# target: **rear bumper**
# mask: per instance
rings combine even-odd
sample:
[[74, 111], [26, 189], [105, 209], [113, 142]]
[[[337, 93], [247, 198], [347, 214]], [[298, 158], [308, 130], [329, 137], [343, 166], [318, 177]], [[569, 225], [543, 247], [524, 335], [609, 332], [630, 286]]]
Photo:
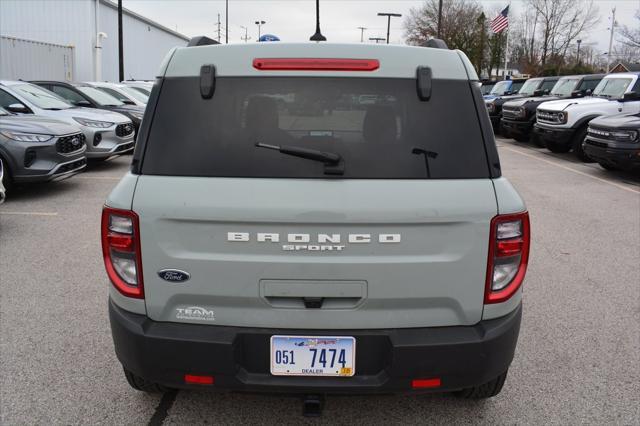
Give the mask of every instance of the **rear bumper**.
[[551, 128], [536, 123], [534, 126], [534, 132], [540, 139], [545, 142], [551, 142], [560, 145], [565, 145], [569, 146], [576, 131], [576, 129], [570, 128]]
[[624, 170], [631, 170], [640, 169], [640, 148], [628, 149], [612, 147], [596, 141], [593, 142], [588, 138], [583, 144], [583, 148], [586, 154], [595, 161], [617, 167]]
[[[521, 306], [503, 318], [483, 321], [473, 326], [376, 330], [312, 330], [247, 328], [154, 322], [144, 316], [123, 310], [110, 301], [109, 310], [111, 326], [117, 357], [125, 368], [146, 379], [172, 388], [211, 389], [260, 392], [357, 394], [380, 393], [394, 393], [410, 391], [412, 378], [440, 378], [442, 385], [432, 391], [452, 391], [482, 384], [498, 376], [507, 370], [513, 358], [521, 320]], [[270, 337], [276, 334], [292, 335], [353, 336], [356, 340], [356, 374], [352, 377], [292, 377], [272, 376], [270, 372], [269, 347]], [[184, 374], [214, 375], [215, 385], [184, 385]]]

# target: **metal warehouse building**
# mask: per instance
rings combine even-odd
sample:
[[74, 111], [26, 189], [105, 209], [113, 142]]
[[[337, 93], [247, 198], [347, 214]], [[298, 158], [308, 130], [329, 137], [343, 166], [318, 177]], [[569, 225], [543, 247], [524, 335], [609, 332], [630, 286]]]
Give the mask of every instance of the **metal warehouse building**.
[[[118, 81], [118, 33], [117, 4], [106, 0], [0, 0], [0, 79], [61, 79], [79, 81]], [[126, 79], [153, 79], [163, 58], [172, 47], [185, 45], [190, 38], [124, 8], [123, 13], [124, 69]]]

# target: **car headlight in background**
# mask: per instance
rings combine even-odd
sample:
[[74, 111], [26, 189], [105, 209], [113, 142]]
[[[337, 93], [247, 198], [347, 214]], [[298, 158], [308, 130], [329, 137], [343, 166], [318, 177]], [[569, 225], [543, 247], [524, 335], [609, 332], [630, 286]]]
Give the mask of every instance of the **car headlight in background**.
[[8, 131], [2, 131], [0, 134], [10, 139], [15, 141], [26, 142], [45, 142], [53, 138], [53, 135], [33, 134], [16, 132]]
[[634, 142], [638, 141], [638, 131], [632, 130], [622, 130], [620, 131], [611, 131], [610, 134], [611, 138], [616, 139], [614, 140], [629, 142]]
[[489, 102], [485, 104], [487, 108], [487, 109], [490, 113], [495, 111], [495, 104], [493, 102]]
[[77, 117], [73, 117], [73, 119], [83, 126], [98, 128], [106, 128], [111, 127], [114, 123], [110, 122], [91, 120]]
[[515, 115], [518, 117], [526, 117], [526, 110], [524, 107], [520, 107], [515, 111]]

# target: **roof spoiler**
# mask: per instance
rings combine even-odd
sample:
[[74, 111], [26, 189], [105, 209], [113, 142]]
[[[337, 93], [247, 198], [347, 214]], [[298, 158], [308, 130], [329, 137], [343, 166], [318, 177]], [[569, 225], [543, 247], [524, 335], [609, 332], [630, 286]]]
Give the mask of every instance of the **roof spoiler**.
[[210, 45], [214, 45], [221, 44], [217, 41], [212, 39], [205, 36], [198, 36], [191, 38], [188, 44], [187, 43], [187, 47], [192, 47]]
[[423, 43], [422, 47], [436, 48], [441, 49], [449, 49], [447, 45], [442, 39], [432, 38]]

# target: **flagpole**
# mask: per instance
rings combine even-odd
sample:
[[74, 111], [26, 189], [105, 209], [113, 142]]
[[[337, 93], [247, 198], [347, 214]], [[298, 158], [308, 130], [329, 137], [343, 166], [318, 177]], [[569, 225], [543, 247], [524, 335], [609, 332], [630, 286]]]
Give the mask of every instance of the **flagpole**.
[[503, 76], [505, 80], [506, 79], [507, 73], [508, 51], [510, 50], [508, 50], [509, 44], [508, 46], [509, 40], [509, 29], [507, 26], [506, 33], [505, 53], [504, 72]]

